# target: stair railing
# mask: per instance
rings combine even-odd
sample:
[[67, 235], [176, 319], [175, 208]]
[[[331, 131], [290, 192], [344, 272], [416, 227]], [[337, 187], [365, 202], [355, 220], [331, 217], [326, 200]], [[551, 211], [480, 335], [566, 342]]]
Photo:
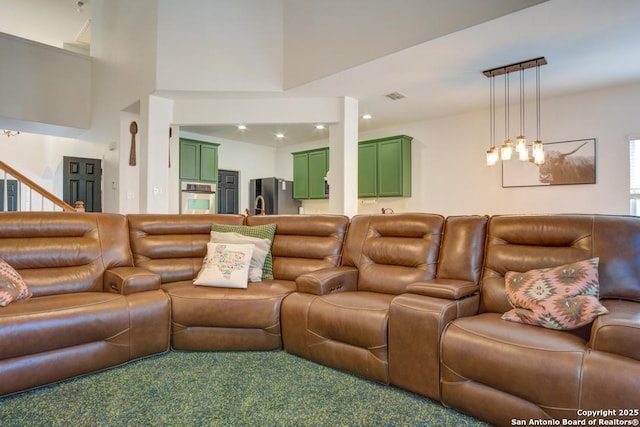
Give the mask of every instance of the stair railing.
[[[47, 190], [22, 174], [4, 162], [0, 160], [0, 171], [4, 172], [0, 175], [0, 179], [3, 179], [3, 184], [4, 188], [2, 201], [3, 211], [7, 211], [9, 207], [8, 192], [8, 181], [11, 179], [18, 181], [18, 188], [20, 189], [24, 186], [26, 186], [30, 194], [34, 192], [38, 194], [42, 199], [42, 201], [47, 200], [51, 205], [53, 210], [59, 210], [71, 212], [76, 211], [76, 209]], [[17, 210], [21, 210], [22, 204], [19, 199], [16, 205]], [[45, 203], [41, 202], [41, 210], [44, 210]], [[18, 198], [22, 197], [22, 191], [18, 191]], [[30, 197], [29, 206], [34, 206]]]

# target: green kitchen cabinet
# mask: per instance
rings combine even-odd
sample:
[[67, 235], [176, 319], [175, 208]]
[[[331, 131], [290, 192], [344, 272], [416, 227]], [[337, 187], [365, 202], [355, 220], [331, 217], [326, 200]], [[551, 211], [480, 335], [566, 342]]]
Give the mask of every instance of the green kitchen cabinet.
[[293, 153], [293, 199], [309, 199], [309, 180], [308, 157], [308, 153]]
[[411, 197], [411, 137], [404, 135], [360, 142], [358, 149], [358, 194], [360, 198], [383, 197]]
[[329, 169], [329, 148], [323, 148], [321, 149], [292, 153], [293, 157], [293, 195], [294, 199], [323, 199], [328, 197], [325, 191], [325, 181], [326, 175]]
[[327, 197], [325, 190], [326, 182], [326, 176], [329, 169], [329, 152], [327, 148], [326, 150], [314, 151], [309, 153], [309, 199], [321, 199]]
[[358, 198], [377, 197], [377, 145], [375, 142], [371, 143], [361, 142], [358, 148]]
[[190, 139], [180, 138], [180, 180], [194, 181], [217, 182], [218, 178], [218, 144], [209, 143]]
[[202, 143], [200, 147], [200, 181], [217, 182], [218, 180], [218, 146], [212, 144]]

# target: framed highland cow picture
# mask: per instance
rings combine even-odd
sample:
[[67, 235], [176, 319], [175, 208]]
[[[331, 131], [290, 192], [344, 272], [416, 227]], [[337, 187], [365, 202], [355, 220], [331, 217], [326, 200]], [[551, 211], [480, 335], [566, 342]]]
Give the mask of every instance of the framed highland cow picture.
[[543, 143], [544, 153], [544, 163], [536, 164], [531, 154], [528, 161], [520, 161], [516, 152], [510, 161], [502, 161], [502, 187], [542, 186], [588, 184], [596, 184], [596, 139], [586, 139], [547, 143]]

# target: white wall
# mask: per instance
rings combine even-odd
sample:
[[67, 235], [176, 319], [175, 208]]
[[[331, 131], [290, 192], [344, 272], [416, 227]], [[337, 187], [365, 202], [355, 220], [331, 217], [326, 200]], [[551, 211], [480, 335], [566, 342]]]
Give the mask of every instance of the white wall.
[[[114, 148], [105, 159], [104, 166], [105, 181], [116, 185], [116, 190], [110, 189], [109, 197], [105, 197], [104, 210], [108, 212], [145, 212], [145, 207], [140, 205], [146, 194], [140, 195], [140, 191], [146, 191], [146, 181], [142, 187], [140, 181], [140, 167], [133, 169], [127, 165], [130, 142], [129, 124], [132, 119], [139, 120], [138, 149], [142, 152], [146, 152], [148, 132], [146, 117], [143, 124], [139, 117], [141, 105], [148, 105], [148, 97], [155, 91], [156, 65], [157, 0], [91, 0], [93, 9], [91, 54], [93, 58], [92, 79], [93, 84], [91, 126], [87, 139]], [[168, 130], [168, 122], [164, 128]]]
[[[437, 119], [415, 122], [360, 134], [360, 140], [403, 134], [413, 136], [412, 152], [413, 196], [407, 199], [388, 198], [359, 200], [359, 213], [378, 212], [387, 206], [397, 212], [408, 211], [437, 212], [445, 215], [466, 214], [538, 213], [584, 213], [629, 214], [629, 181], [628, 136], [640, 133], [640, 103], [640, 85], [630, 85], [552, 99], [542, 99], [542, 142], [555, 142], [587, 138], [597, 138], [597, 184], [568, 186], [502, 188], [501, 166], [488, 167], [485, 163], [485, 152], [489, 145], [488, 127], [489, 111], [481, 111]], [[291, 152], [329, 145], [327, 140], [321, 142], [285, 147], [279, 150], [276, 160], [280, 172], [291, 174], [282, 178], [292, 179], [292, 168]], [[328, 201], [304, 201], [305, 213], [328, 212]]]
[[[43, 131], [60, 136], [79, 136], [83, 130], [89, 127], [91, 116], [90, 104], [91, 86], [91, 58], [50, 46], [0, 33], [0, 55], [3, 59], [0, 68], [0, 126], [36, 132]], [[19, 121], [21, 126], [11, 126], [5, 119]]]
[[283, 19], [282, 0], [191, 0], [187, 3], [173, 0], [158, 0], [158, 27], [157, 40], [158, 50], [157, 73], [157, 90], [205, 91], [276, 91], [282, 89], [282, 63]]

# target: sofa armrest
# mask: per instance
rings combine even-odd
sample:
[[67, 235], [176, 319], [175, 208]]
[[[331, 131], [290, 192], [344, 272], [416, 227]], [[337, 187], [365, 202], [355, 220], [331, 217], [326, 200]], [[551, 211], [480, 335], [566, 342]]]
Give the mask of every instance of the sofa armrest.
[[415, 282], [407, 287], [407, 292], [409, 293], [433, 297], [455, 300], [467, 297], [478, 292], [479, 290], [479, 285], [469, 281], [452, 279], [432, 279], [430, 280]]
[[354, 267], [337, 267], [318, 270], [298, 276], [296, 279], [297, 291], [307, 293], [318, 295], [324, 295], [336, 292], [353, 291], [357, 290], [358, 270]]
[[592, 325], [589, 345], [594, 350], [611, 353], [631, 358], [636, 360], [640, 360], [640, 317], [638, 313], [640, 312], [640, 303], [631, 301], [617, 300], [602, 300], [602, 304], [608, 309], [609, 313], [597, 317]]
[[104, 292], [111, 292], [126, 295], [134, 293], [160, 289], [161, 280], [159, 275], [143, 268], [137, 267], [117, 267], [105, 271], [104, 277], [103, 288]]
[[478, 313], [480, 297], [477, 293], [466, 298], [456, 299], [440, 298], [409, 293], [405, 293], [395, 297], [389, 306], [388, 335], [389, 378], [391, 384], [428, 397], [437, 401], [441, 401], [440, 390], [440, 342], [443, 331], [450, 322], [461, 317], [472, 316]]

